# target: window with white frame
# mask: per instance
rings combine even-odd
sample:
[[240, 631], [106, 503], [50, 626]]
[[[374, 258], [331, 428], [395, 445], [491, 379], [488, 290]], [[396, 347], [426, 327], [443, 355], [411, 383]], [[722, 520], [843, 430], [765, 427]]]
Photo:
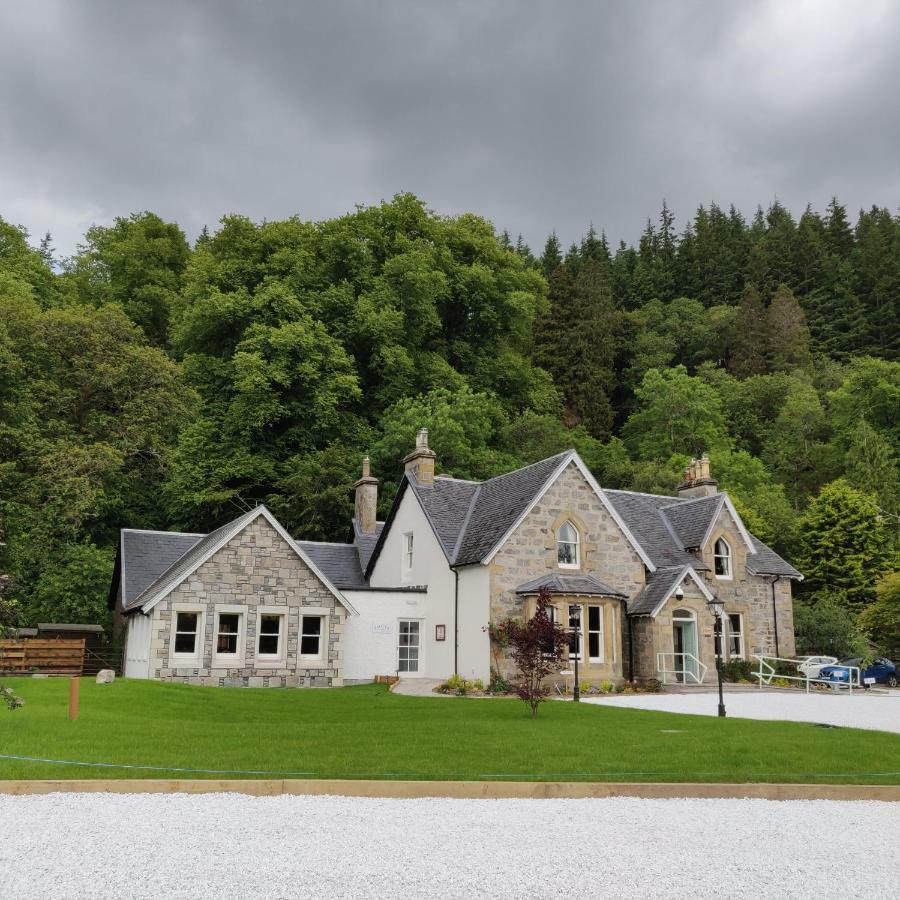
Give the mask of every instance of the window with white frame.
[[580, 564], [580, 545], [579, 532], [570, 521], [566, 521], [557, 531], [557, 546], [558, 566], [565, 568], [578, 568]]
[[588, 607], [588, 657], [591, 662], [603, 662], [604, 658], [603, 610], [601, 606], [593, 605]]
[[323, 616], [302, 615], [301, 620], [300, 653], [301, 659], [314, 659], [321, 658], [322, 654], [323, 624]]
[[419, 667], [421, 624], [419, 620], [400, 620], [399, 625], [398, 658], [398, 672], [411, 673], [418, 673]]
[[412, 570], [413, 562], [414, 538], [413, 532], [406, 532], [403, 537], [403, 566], [404, 572], [408, 573]]
[[582, 659], [584, 638], [583, 629], [583, 609], [582, 605], [572, 604], [568, 608], [568, 621], [569, 633], [568, 637], [569, 645], [569, 660]]
[[234, 656], [238, 654], [241, 620], [241, 613], [223, 613], [218, 614], [216, 641], [216, 655], [221, 656]]
[[276, 659], [282, 657], [284, 624], [284, 614], [263, 612], [259, 614], [257, 630], [257, 656], [263, 659]]
[[200, 616], [199, 612], [177, 611], [176, 616], [174, 647], [174, 653], [179, 655], [192, 656], [197, 655], [197, 644]]
[[744, 645], [743, 616], [738, 613], [732, 613], [727, 615], [728, 625], [728, 657], [734, 659], [744, 659]]
[[720, 538], [716, 540], [714, 547], [714, 569], [716, 577], [722, 579], [732, 579], [732, 552], [730, 546], [724, 538]]

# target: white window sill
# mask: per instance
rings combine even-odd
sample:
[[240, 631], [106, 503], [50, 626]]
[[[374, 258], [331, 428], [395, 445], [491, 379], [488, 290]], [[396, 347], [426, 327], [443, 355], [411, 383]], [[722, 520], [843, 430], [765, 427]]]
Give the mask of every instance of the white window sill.
[[257, 668], [282, 668], [286, 667], [286, 661], [284, 658], [264, 657], [257, 657], [253, 664]]
[[580, 563], [558, 563], [558, 568], [565, 569], [581, 569]]

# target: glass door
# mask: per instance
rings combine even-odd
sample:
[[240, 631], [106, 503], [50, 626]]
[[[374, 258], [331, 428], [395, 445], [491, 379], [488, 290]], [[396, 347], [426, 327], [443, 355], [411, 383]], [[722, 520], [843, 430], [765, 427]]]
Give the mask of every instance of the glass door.
[[416, 620], [400, 620], [399, 625], [398, 672], [403, 673], [418, 673], [419, 669], [420, 634], [420, 622]]

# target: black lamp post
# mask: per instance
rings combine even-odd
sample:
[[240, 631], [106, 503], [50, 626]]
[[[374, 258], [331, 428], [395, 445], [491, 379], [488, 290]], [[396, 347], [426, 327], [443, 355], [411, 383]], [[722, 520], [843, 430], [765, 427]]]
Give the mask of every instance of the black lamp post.
[[574, 663], [574, 673], [573, 702], [580, 702], [580, 695], [579, 674], [578, 670], [580, 654], [581, 606], [573, 605], [569, 607], [570, 620], [571, 620], [573, 612], [577, 610], [578, 620], [578, 626], [574, 629], [570, 629], [570, 633], [573, 633], [575, 637], [575, 650], [573, 659]]
[[716, 663], [719, 701], [718, 706], [718, 717], [725, 717], [726, 713], [723, 696], [722, 652], [723, 648], [723, 632], [724, 602], [715, 596], [708, 601], [708, 606], [715, 619], [714, 633], [715, 637]]

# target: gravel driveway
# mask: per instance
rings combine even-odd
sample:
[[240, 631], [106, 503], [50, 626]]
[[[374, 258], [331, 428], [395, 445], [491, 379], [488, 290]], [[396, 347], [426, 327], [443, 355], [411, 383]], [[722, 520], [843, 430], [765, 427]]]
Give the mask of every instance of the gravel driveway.
[[900, 804], [869, 802], [729, 800], [647, 800], [627, 798], [575, 800], [412, 800], [287, 796], [58, 794], [22, 797], [0, 796], [0, 895], [8, 900], [67, 898], [290, 898], [335, 897], [413, 898], [662, 897], [862, 897], [875, 900], [895, 894], [900, 863]]
[[[724, 694], [727, 716], [750, 719], [802, 721], [900, 733], [900, 692], [839, 694], [778, 691], [750, 691]], [[584, 698], [584, 702], [699, 715], [717, 715], [718, 697], [713, 693], [690, 693], [692, 694], [618, 695]]]

